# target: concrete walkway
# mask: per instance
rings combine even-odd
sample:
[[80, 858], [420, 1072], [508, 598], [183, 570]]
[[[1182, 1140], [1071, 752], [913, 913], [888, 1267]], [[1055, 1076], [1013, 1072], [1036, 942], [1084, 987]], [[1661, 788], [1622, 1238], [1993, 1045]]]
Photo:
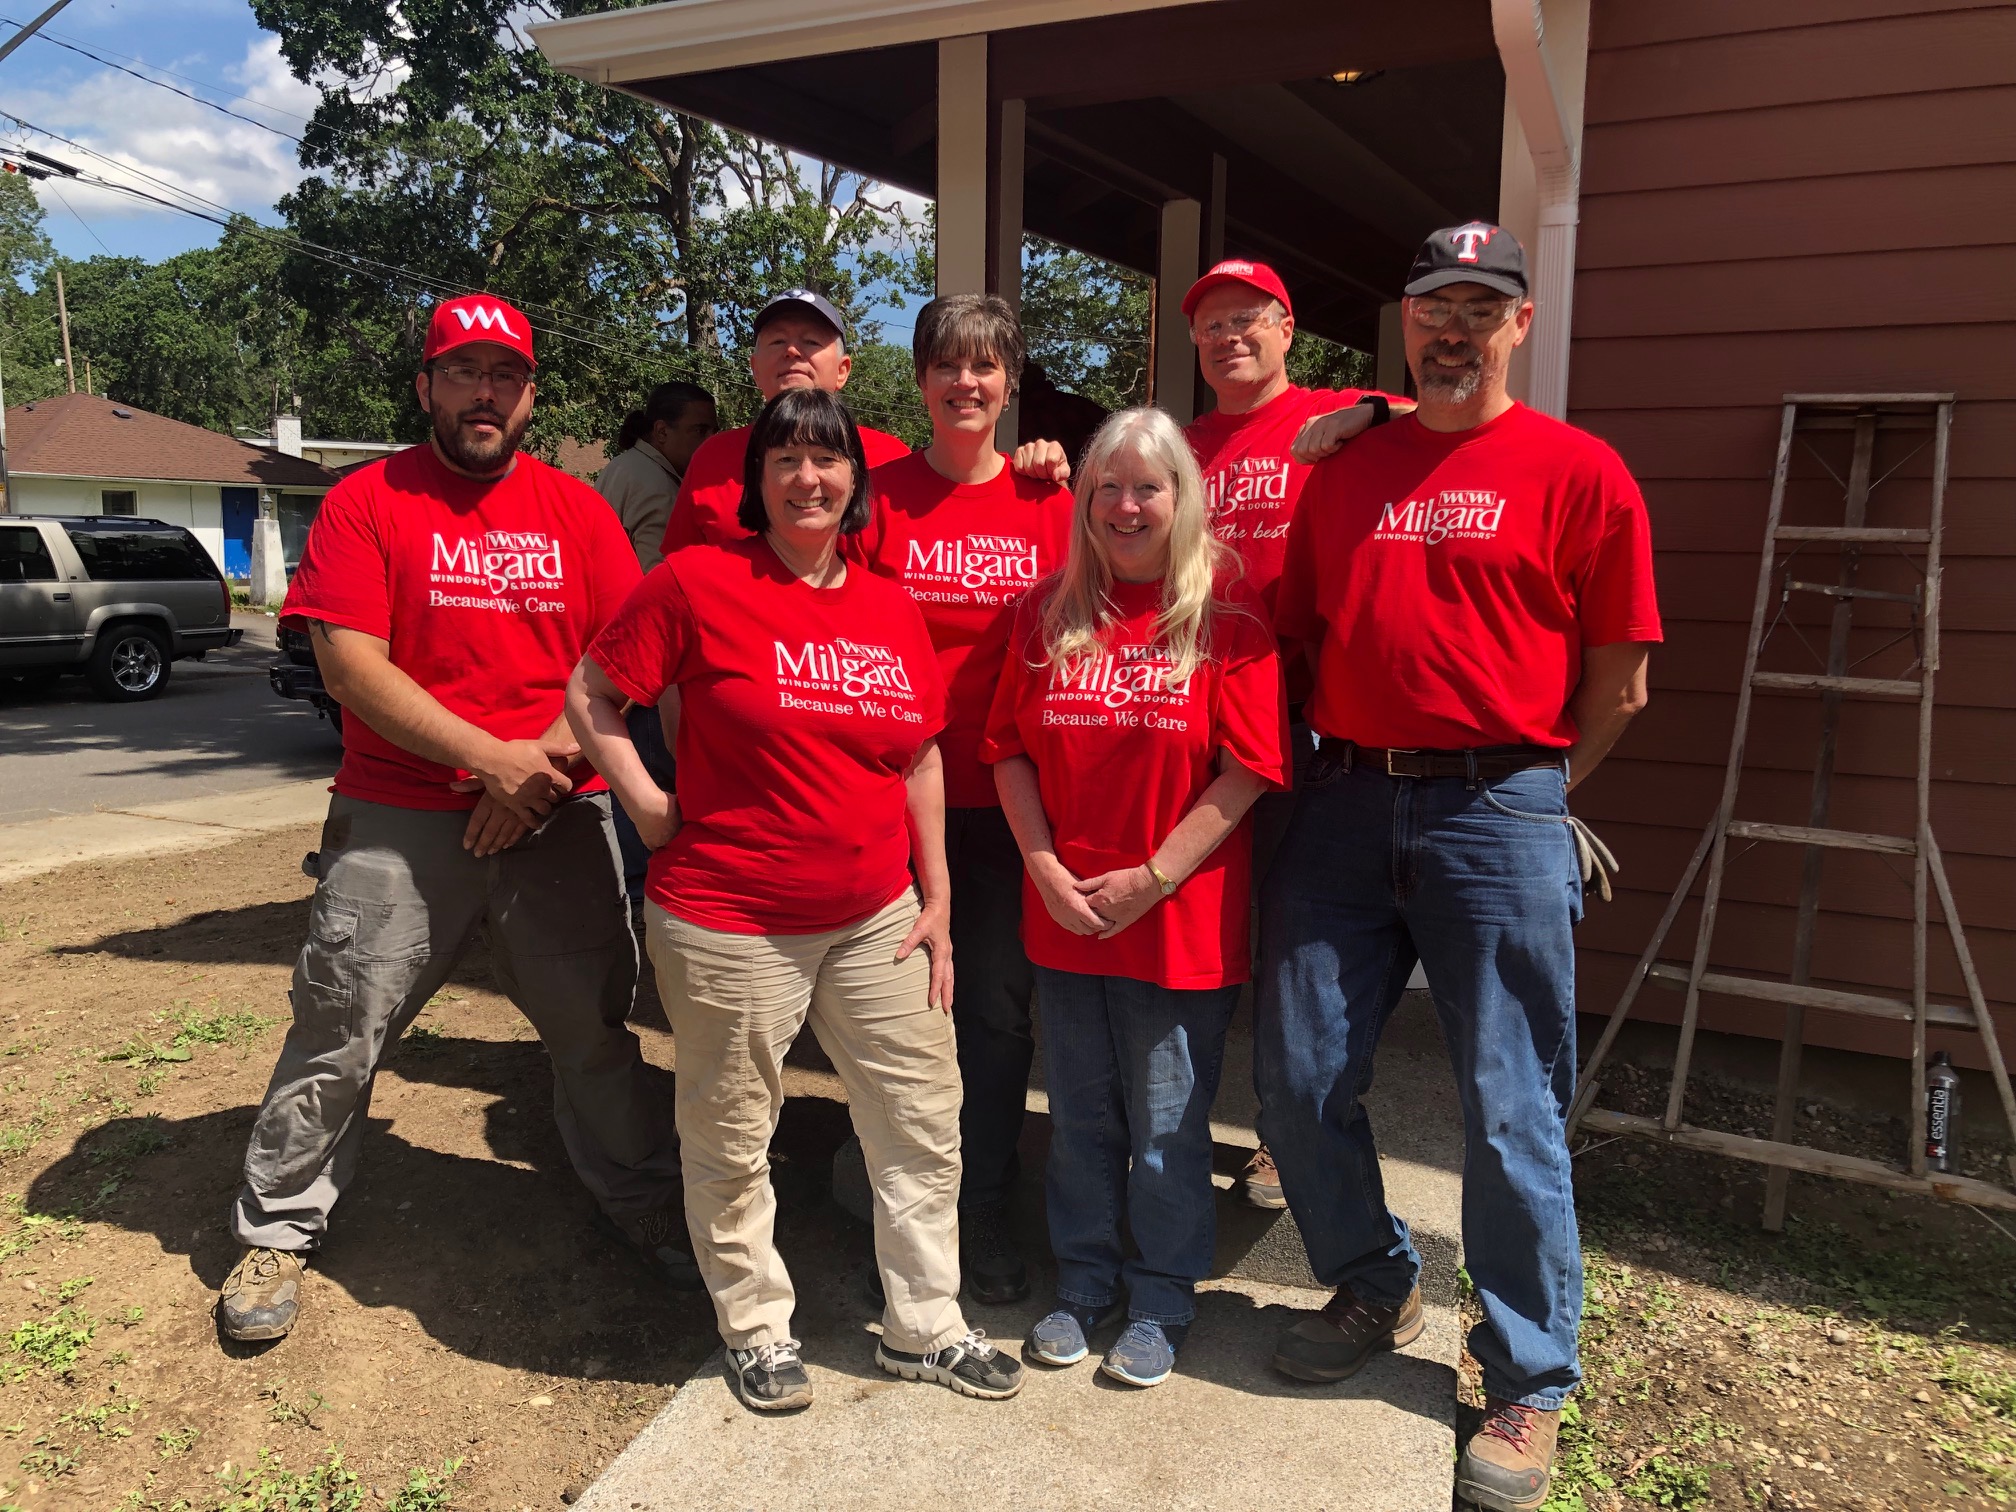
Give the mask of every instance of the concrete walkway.
[[329, 781], [327, 777], [230, 793], [0, 825], [0, 882], [11, 882], [82, 861], [101, 861], [207, 848], [230, 843], [260, 831], [322, 821], [329, 803]]
[[[1033, 1371], [1022, 1396], [1010, 1403], [981, 1403], [885, 1375], [873, 1364], [874, 1318], [858, 1269], [791, 1254], [800, 1295], [796, 1328], [804, 1343], [817, 1401], [802, 1415], [765, 1419], [742, 1408], [726, 1385], [718, 1355], [708, 1362], [575, 1505], [590, 1512], [748, 1512], [1009, 1508], [1016, 1512], [1074, 1512], [1113, 1507], [1233, 1512], [1440, 1512], [1450, 1507], [1458, 1327], [1455, 1303], [1460, 1197], [1460, 1126], [1448, 1068], [1425, 994], [1415, 993], [1395, 1016], [1382, 1049], [1370, 1109], [1383, 1146], [1388, 1199], [1410, 1222], [1425, 1259], [1429, 1328], [1404, 1354], [1378, 1358], [1353, 1380], [1329, 1388], [1294, 1385], [1267, 1369], [1273, 1339], [1295, 1310], [1322, 1304], [1291, 1218], [1247, 1208], [1228, 1188], [1253, 1145], [1249, 1038], [1235, 1027], [1216, 1124], [1221, 1191], [1218, 1263], [1175, 1377], [1154, 1391], [1129, 1390], [1097, 1375], [1095, 1358], [1067, 1371]], [[1012, 1347], [1048, 1305], [1052, 1277], [1044, 1254], [1028, 1304], [969, 1310], [969, 1318]], [[1019, 1204], [1031, 1251], [1041, 1251], [1040, 1169], [1048, 1118], [1032, 1118]]]

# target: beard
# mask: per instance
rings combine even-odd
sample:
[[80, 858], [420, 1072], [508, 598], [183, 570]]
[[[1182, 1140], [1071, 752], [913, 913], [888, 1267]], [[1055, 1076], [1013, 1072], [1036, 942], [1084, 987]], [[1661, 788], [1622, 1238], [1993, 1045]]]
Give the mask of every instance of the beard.
[[[1416, 378], [1417, 386], [1424, 396], [1431, 395], [1440, 402], [1461, 405], [1475, 398], [1491, 374], [1492, 364], [1487, 353], [1466, 343], [1462, 348], [1437, 347], [1423, 354]], [[1432, 358], [1467, 356], [1466, 365], [1460, 368], [1439, 367]]]
[[[508, 462], [517, 449], [529, 425], [529, 416], [514, 423], [495, 408], [478, 404], [451, 416], [436, 412], [432, 418], [435, 439], [443, 455], [456, 466], [473, 473], [490, 473], [498, 470]], [[481, 420], [499, 427], [499, 433], [493, 440], [480, 440], [469, 427]]]

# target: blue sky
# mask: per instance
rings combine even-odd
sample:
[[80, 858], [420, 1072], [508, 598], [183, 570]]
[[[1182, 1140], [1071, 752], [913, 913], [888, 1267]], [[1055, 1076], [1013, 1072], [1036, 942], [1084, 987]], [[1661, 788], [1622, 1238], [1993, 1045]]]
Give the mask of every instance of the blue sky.
[[[43, 40], [53, 36], [281, 130], [297, 134], [315, 102], [314, 92], [292, 79], [278, 53], [278, 38], [259, 29], [245, 0], [75, 0], [0, 65], [0, 108], [106, 156], [92, 157], [0, 119], [0, 142], [24, 145], [152, 190], [163, 181], [210, 201], [271, 221], [273, 203], [299, 179], [293, 142]], [[82, 258], [108, 251], [154, 259], [217, 240], [218, 229], [190, 216], [150, 207], [102, 189], [52, 182], [37, 186], [47, 213], [46, 230], [62, 253]], [[0, 0], [0, 17], [17, 24], [40, 12], [47, 0]], [[0, 39], [15, 34], [12, 25], [0, 27]]]

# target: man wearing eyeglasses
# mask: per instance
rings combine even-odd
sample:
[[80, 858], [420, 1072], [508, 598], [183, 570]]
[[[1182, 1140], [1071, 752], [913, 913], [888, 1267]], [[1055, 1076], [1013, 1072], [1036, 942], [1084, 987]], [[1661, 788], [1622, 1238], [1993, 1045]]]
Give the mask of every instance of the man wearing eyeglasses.
[[[1412, 409], [1412, 401], [1356, 388], [1314, 389], [1291, 383], [1285, 364], [1296, 333], [1293, 311], [1286, 285], [1271, 266], [1236, 257], [1219, 262], [1191, 285], [1182, 302], [1202, 373], [1217, 403], [1184, 430], [1202, 472], [1213, 531], [1240, 558], [1242, 580], [1270, 610], [1275, 601], [1290, 528], [1311, 465], [1293, 450], [1299, 433], [1309, 426], [1328, 452], [1394, 413]], [[1253, 883], [1256, 893], [1286, 832], [1293, 806], [1293, 792], [1263, 794], [1253, 809]], [[1311, 684], [1299, 644], [1282, 647], [1291, 719], [1290, 749], [1298, 782], [1314, 745], [1302, 711]], [[1274, 1210], [1286, 1206], [1271, 1153], [1264, 1141], [1243, 1170], [1238, 1189], [1250, 1204]]]
[[554, 1066], [556, 1122], [570, 1159], [609, 1227], [674, 1284], [698, 1285], [686, 1238], [670, 1095], [625, 1024], [638, 974], [606, 789], [570, 738], [562, 711], [565, 684], [581, 654], [642, 575], [619, 519], [590, 487], [518, 451], [533, 412], [535, 357], [526, 316], [492, 295], [449, 299], [433, 311], [415, 391], [432, 424], [430, 440], [352, 474], [325, 498], [281, 616], [309, 631], [328, 690], [344, 708], [344, 752], [320, 846], [306, 866], [318, 881], [291, 992], [293, 1019], [253, 1131], [229, 1228], [246, 1250], [220, 1291], [218, 1324], [234, 1340], [276, 1340], [295, 1325], [304, 1255], [322, 1245], [332, 1209], [356, 1173], [377, 1065], [450, 974], [481, 927], [498, 984], [534, 1025]]
[[1263, 898], [1255, 1062], [1273, 1153], [1315, 1273], [1336, 1295], [1280, 1336], [1274, 1367], [1297, 1380], [1338, 1381], [1422, 1331], [1418, 1259], [1404, 1222], [1387, 1210], [1372, 1132], [1362, 1104], [1379, 1035], [1417, 960], [1424, 966], [1453, 1063], [1466, 1129], [1463, 1218], [1466, 1265], [1485, 1314], [1468, 1345], [1483, 1367], [1488, 1411], [1457, 1466], [1460, 1497], [1499, 1512], [1529, 1512], [1546, 1500], [1560, 1407], [1577, 1383], [1582, 1274], [1564, 1119], [1575, 1076], [1573, 926], [1582, 913], [1584, 876], [1566, 793], [1589, 775], [1645, 701], [1648, 645], [1661, 639], [1645, 504], [1622, 462], [1605, 443], [1510, 398], [1506, 367], [1535, 317], [1521, 247], [1502, 227], [1477, 222], [1432, 234], [1404, 285], [1403, 328], [1420, 408], [1313, 469], [1288, 543], [1276, 627], [1309, 645], [1316, 682], [1308, 710], [1321, 744]]

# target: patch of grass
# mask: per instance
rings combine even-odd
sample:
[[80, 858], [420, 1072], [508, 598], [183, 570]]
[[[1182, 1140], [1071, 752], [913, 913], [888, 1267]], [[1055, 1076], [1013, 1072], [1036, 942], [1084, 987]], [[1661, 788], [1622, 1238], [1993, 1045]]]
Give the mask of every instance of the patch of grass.
[[[1591, 1512], [1590, 1492], [1607, 1493], [1615, 1489], [1616, 1481], [1602, 1470], [1597, 1427], [1587, 1419], [1573, 1397], [1564, 1403], [1549, 1497], [1540, 1512]], [[1594, 1505], [1603, 1505], [1607, 1497], [1597, 1497]]]
[[389, 1512], [446, 1512], [453, 1504], [452, 1483], [462, 1466], [462, 1460], [451, 1459], [444, 1462], [438, 1472], [416, 1469], [410, 1471], [406, 1484], [398, 1490], [389, 1504]]
[[47, 1125], [52, 1110], [47, 1098], [40, 1100], [35, 1112], [19, 1123], [0, 1126], [0, 1158], [23, 1153], [38, 1143]]
[[297, 1425], [312, 1431], [319, 1431], [319, 1425], [314, 1422], [314, 1416], [329, 1404], [319, 1392], [311, 1391], [303, 1401], [293, 1404], [286, 1399], [284, 1383], [276, 1382], [262, 1391], [261, 1396], [270, 1400], [269, 1420], [276, 1424]]
[[114, 1138], [95, 1141], [86, 1152], [88, 1162], [94, 1166], [113, 1165], [122, 1170], [136, 1160], [169, 1146], [173, 1142], [157, 1114], [149, 1114]]
[[402, 1036], [401, 1046], [408, 1054], [433, 1055], [441, 1053], [447, 1049], [448, 1038], [432, 1026], [415, 1024]]
[[60, 1283], [58, 1291], [59, 1301], [67, 1304], [95, 1283], [95, 1276], [83, 1276], [69, 1279]]
[[331, 1448], [321, 1462], [302, 1472], [287, 1471], [271, 1449], [259, 1449], [257, 1466], [236, 1469], [229, 1466], [218, 1476], [225, 1496], [212, 1505], [211, 1512], [363, 1512], [366, 1493], [355, 1473], [346, 1468], [340, 1449]]
[[87, 1311], [65, 1305], [46, 1320], [24, 1320], [9, 1336], [8, 1347], [18, 1361], [11, 1371], [12, 1379], [19, 1381], [35, 1367], [59, 1375], [71, 1371], [95, 1336], [97, 1322]]
[[1654, 1456], [1623, 1486], [1627, 1495], [1656, 1507], [1677, 1512], [1692, 1512], [1711, 1505], [1711, 1471], [1709, 1467], [1683, 1465], [1664, 1456]]
[[47, 1435], [41, 1435], [34, 1442], [35, 1446], [18, 1461], [19, 1469], [46, 1479], [53, 1479], [74, 1473], [81, 1462], [80, 1458], [61, 1445], [50, 1440]]
[[1945, 1354], [1934, 1378], [1942, 1385], [1965, 1394], [2004, 1419], [2016, 1421], [2016, 1374], [2005, 1374], [1982, 1366], [1975, 1351], [1964, 1349], [1952, 1349]]
[[140, 1403], [135, 1399], [118, 1396], [116, 1384], [112, 1389], [115, 1394], [113, 1400], [93, 1407], [75, 1409], [57, 1419], [59, 1425], [68, 1424], [90, 1429], [97, 1436], [105, 1438], [125, 1438], [131, 1436], [132, 1429], [116, 1419], [134, 1414], [140, 1409]]
[[159, 1431], [156, 1435], [160, 1458], [164, 1460], [174, 1459], [189, 1452], [201, 1437], [200, 1430], [186, 1425], [173, 1429]]
[[190, 1061], [193, 1053], [185, 1047], [170, 1044], [164, 1045], [144, 1036], [135, 1036], [127, 1041], [119, 1048], [102, 1056], [103, 1060], [110, 1062], [121, 1061], [145, 1067]]
[[[0, 1240], [0, 1262], [29, 1252], [45, 1238], [52, 1236], [72, 1241], [82, 1236], [84, 1226], [73, 1217], [21, 1212], [19, 1216], [20, 1228]], [[18, 1210], [21, 1200], [15, 1197], [9, 1204]]]
[[[205, 1013], [184, 1001], [177, 1004], [175, 1012], [163, 1016], [164, 1021], [174, 1024], [177, 1029], [170, 1042], [173, 1047], [184, 1048], [196, 1044], [243, 1046], [264, 1033], [276, 1020], [245, 1009]], [[217, 1003], [214, 998], [210, 1006], [214, 1009]]]

